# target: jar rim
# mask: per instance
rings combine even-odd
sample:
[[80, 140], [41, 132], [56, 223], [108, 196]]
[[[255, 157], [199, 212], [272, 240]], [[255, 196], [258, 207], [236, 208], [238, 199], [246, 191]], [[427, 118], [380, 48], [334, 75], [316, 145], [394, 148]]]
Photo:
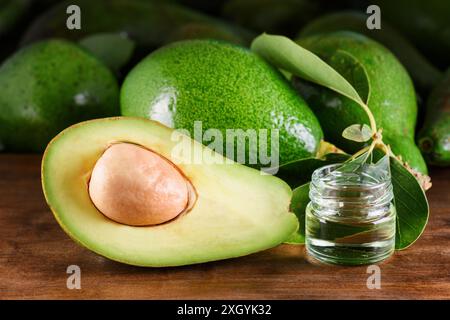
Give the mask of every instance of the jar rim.
[[[367, 212], [372, 215], [381, 211], [379, 210], [393, 201], [393, 188], [389, 171], [381, 175], [377, 178], [377, 174], [372, 175], [372, 171], [368, 170], [356, 171], [342, 172], [342, 175], [327, 176], [343, 164], [341, 163], [324, 166], [315, 170], [312, 177], [309, 193], [310, 199], [314, 206], [333, 212], [352, 212], [355, 210], [361, 210], [361, 212]], [[361, 177], [370, 180], [360, 179]], [[348, 173], [348, 179], [345, 178]], [[372, 182], [370, 178], [373, 178]]]
[[391, 183], [390, 175], [387, 175], [385, 179], [379, 182], [371, 184], [363, 184], [363, 183], [351, 186], [345, 185], [338, 185], [329, 183], [322, 180], [326, 175], [324, 175], [325, 171], [328, 174], [334, 171], [329, 169], [341, 167], [342, 163], [337, 163], [333, 164], [326, 165], [317, 169], [313, 171], [311, 182], [315, 185], [319, 180], [321, 185], [327, 188], [334, 189], [341, 189], [358, 186], [357, 187], [364, 191], [369, 191], [385, 187], [388, 187]]

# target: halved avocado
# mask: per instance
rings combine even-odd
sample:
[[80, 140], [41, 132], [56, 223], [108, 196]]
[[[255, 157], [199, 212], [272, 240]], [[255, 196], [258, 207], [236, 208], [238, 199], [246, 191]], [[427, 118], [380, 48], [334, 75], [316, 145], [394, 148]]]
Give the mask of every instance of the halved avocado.
[[[259, 171], [233, 162], [185, 136], [177, 140], [174, 130], [153, 121], [139, 118], [115, 117], [88, 121], [69, 127], [52, 140], [46, 150], [42, 163], [42, 185], [47, 202], [62, 228], [75, 240], [89, 249], [110, 259], [128, 264], [142, 266], [174, 266], [206, 262], [245, 255], [272, 247], [281, 243], [297, 230], [298, 222], [294, 214], [288, 211], [292, 192], [286, 183], [275, 177], [263, 174]], [[189, 202], [180, 214], [168, 221], [156, 225], [134, 226], [114, 221], [98, 210], [91, 199], [90, 186], [93, 169], [99, 166], [100, 160], [109, 162], [107, 152], [115, 145], [127, 146], [139, 153], [157, 155], [165, 164], [169, 164], [183, 176], [190, 188]], [[185, 153], [173, 152], [180, 148], [180, 143], [202, 150], [203, 160], [191, 163]], [[137, 166], [129, 162], [115, 162], [116, 167], [133, 171]], [[142, 177], [150, 180], [162, 172], [155, 170]], [[132, 157], [127, 153], [124, 157]], [[109, 172], [107, 177], [114, 173]]]

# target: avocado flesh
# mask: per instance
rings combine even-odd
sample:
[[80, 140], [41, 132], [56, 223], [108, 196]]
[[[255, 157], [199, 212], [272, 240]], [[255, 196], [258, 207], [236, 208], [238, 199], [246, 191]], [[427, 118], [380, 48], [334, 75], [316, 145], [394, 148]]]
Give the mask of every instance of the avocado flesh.
[[[365, 36], [352, 32], [341, 31], [337, 32], [316, 35], [298, 40], [299, 44], [316, 54], [340, 73], [353, 85], [372, 112], [376, 120], [378, 128], [382, 128], [383, 140], [390, 145], [395, 154], [400, 156], [419, 172], [427, 174], [427, 168], [424, 160], [414, 140], [414, 133], [417, 116], [417, 106], [414, 88], [411, 80], [407, 72], [394, 55], [381, 45]], [[358, 104], [347, 98], [326, 88], [295, 79], [294, 83], [300, 93], [305, 99], [319, 120], [324, 131], [326, 140], [348, 152], [355, 152], [362, 148], [362, 144], [353, 142], [342, 137], [342, 131], [347, 127], [356, 123], [369, 123], [368, 117]]]
[[[268, 129], [269, 139], [273, 129], [279, 129], [279, 160], [280, 164], [299, 159], [315, 156], [323, 135], [319, 122], [303, 99], [298, 95], [282, 74], [254, 53], [245, 48], [223, 42], [207, 40], [189, 40], [171, 44], [155, 51], [137, 65], [127, 76], [121, 90], [121, 113], [125, 116], [136, 116], [157, 120], [168, 126], [189, 131], [193, 137], [195, 133], [194, 121], [201, 121], [203, 133], [208, 129], [219, 129], [225, 138], [227, 129]], [[265, 166], [258, 155], [256, 167]], [[224, 140], [223, 150], [229, 151]], [[252, 165], [246, 156], [246, 164]], [[211, 141], [203, 141], [207, 144]]]
[[[153, 121], [136, 118], [119, 117], [87, 121], [70, 127], [57, 136], [48, 146], [42, 162], [42, 185], [47, 202], [61, 226], [74, 240], [91, 250], [110, 259], [133, 265], [144, 266], [174, 266], [198, 263], [241, 256], [279, 245], [297, 230], [298, 222], [294, 214], [288, 210], [292, 192], [286, 183], [275, 177], [262, 174], [258, 171], [235, 163], [223, 164], [186, 164], [173, 161], [172, 150], [179, 142], [171, 140], [173, 130]], [[178, 168], [192, 184], [198, 196], [191, 210], [164, 224], [146, 227], [133, 227], [113, 222], [98, 211], [92, 203], [87, 188], [92, 170], [96, 162], [109, 145], [118, 142], [129, 142], [142, 146], [176, 163]], [[209, 151], [204, 154], [207, 161], [211, 157], [222, 157]], [[203, 150], [207, 149], [196, 142], [191, 142]]]

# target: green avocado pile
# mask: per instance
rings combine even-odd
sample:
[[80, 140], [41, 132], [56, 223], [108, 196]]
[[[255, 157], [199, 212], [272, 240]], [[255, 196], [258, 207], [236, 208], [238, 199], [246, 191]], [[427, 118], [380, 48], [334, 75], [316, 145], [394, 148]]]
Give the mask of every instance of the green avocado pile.
[[[344, 139], [342, 132], [353, 124], [371, 124], [367, 114], [354, 100], [305, 78], [291, 74], [249, 48], [251, 42], [260, 31], [284, 32], [299, 45], [316, 55], [350, 83], [367, 105], [382, 132], [383, 140], [402, 163], [418, 175], [428, 175], [427, 165], [450, 166], [450, 90], [449, 39], [442, 35], [424, 48], [412, 36], [426, 37], [425, 32], [405, 31], [405, 24], [396, 18], [392, 3], [385, 4], [388, 20], [380, 33], [368, 30], [365, 24], [366, 15], [351, 8], [330, 12], [309, 1], [288, 1], [282, 6], [267, 0], [257, 11], [249, 10], [256, 1], [232, 1], [221, 7], [210, 8], [214, 15], [203, 14], [200, 8], [190, 8], [174, 1], [142, 0], [59, 1], [33, 20], [22, 36], [18, 47], [0, 65], [0, 150], [7, 152], [45, 152], [42, 161], [42, 186], [46, 200], [60, 225], [76, 242], [109, 259], [140, 266], [175, 266], [238, 257], [270, 248], [287, 241], [299, 230], [299, 222], [291, 207], [292, 190], [286, 182], [275, 176], [279, 168], [303, 159], [322, 159], [331, 153], [352, 154], [367, 146], [367, 142]], [[0, 37], [22, 23], [33, 5], [31, 1], [8, 1], [0, 15]], [[412, 12], [434, 20], [441, 28], [448, 28], [441, 14], [442, 9], [450, 14], [450, 5], [428, 3], [440, 10], [412, 10], [422, 5], [413, 1], [408, 6]], [[66, 29], [67, 5], [78, 5], [82, 11], [82, 29]], [[296, 175], [303, 168], [296, 168], [286, 175]], [[266, 19], [272, 9], [280, 15]], [[297, 20], [292, 13], [303, 12]]]

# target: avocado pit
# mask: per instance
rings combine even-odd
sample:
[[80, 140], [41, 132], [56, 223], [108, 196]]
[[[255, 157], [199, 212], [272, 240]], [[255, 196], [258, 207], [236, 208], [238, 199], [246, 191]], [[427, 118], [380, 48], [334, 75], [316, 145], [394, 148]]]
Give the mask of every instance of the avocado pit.
[[173, 164], [158, 154], [143, 147], [129, 143], [118, 143], [110, 146], [97, 161], [93, 169], [89, 185], [89, 194], [92, 202], [100, 212], [110, 219], [122, 224], [135, 226], [156, 225], [172, 220], [180, 214], [187, 210], [190, 199], [190, 190], [188, 181]]

